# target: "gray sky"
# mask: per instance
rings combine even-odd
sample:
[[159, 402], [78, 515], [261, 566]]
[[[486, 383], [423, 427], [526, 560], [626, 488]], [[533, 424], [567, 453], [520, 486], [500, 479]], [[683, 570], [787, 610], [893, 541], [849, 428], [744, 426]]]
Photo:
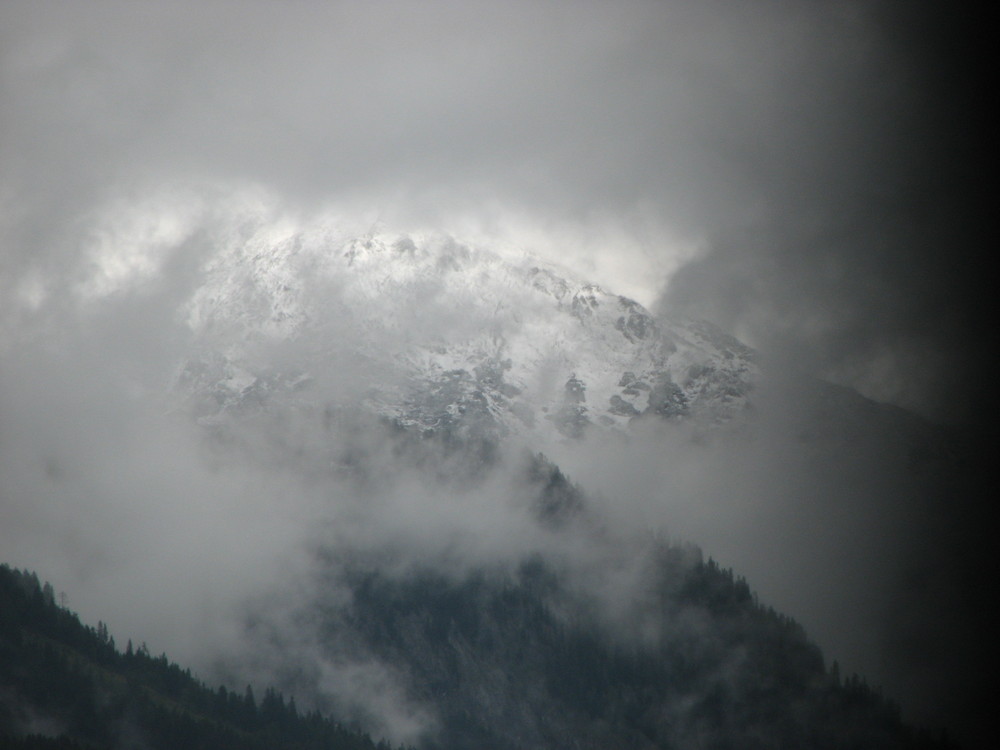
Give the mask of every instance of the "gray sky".
[[[205, 235], [186, 233], [260, 189], [290, 211], [313, 215], [329, 207], [367, 223], [461, 233], [531, 251], [667, 314], [705, 316], [764, 352], [773, 371], [817, 374], [941, 421], [987, 426], [994, 410], [984, 388], [991, 350], [982, 251], [991, 246], [985, 228], [983, 88], [986, 21], [921, 2], [154, 2], [8, 2], [0, 3], [0, 513], [0, 542], [44, 573], [46, 558], [94, 597], [94, 612], [135, 631], [160, 623], [176, 602], [201, 614], [187, 635], [151, 633], [183, 656], [209, 625], [227, 621], [207, 614], [221, 581], [235, 588], [228, 602], [306, 563], [294, 551], [318, 519], [321, 491], [283, 472], [245, 472], [253, 462], [213, 468], [186, 426], [163, 422], [157, 404], [141, 404], [134, 386], [155, 381], [186, 343], [172, 310], [187, 291]], [[743, 480], [718, 469], [729, 455], [697, 459], [719, 478], [687, 493], [707, 505], [677, 510], [691, 534], [722, 548], [737, 526], [748, 530], [731, 542], [730, 564], [771, 543], [769, 520], [788, 518], [786, 502], [815, 482], [813, 456], [798, 456], [792, 491], [777, 491], [759, 445], [735, 457], [759, 468], [747, 492], [757, 520], [713, 522]], [[820, 492], [799, 529], [832, 523], [835, 532], [814, 544], [816, 569], [844, 564], [842, 540], [860, 537], [873, 557], [896, 517], [866, 521], [865, 511], [837, 521], [835, 493]], [[92, 305], [94, 279], [109, 289], [137, 274], [154, 279], [142, 295], [124, 294], [109, 306]], [[878, 473], [875, 453], [851, 463], [868, 499], [899, 476]], [[785, 564], [762, 561], [754, 576], [780, 590]], [[942, 556], [966, 546], [968, 518], [960, 515]], [[782, 553], [811, 552], [791, 521]], [[870, 572], [863, 566], [839, 568], [842, 591], [863, 596], [848, 579]], [[178, 245], [168, 263], [129, 251]], [[269, 503], [286, 495], [297, 498], [289, 518]], [[925, 551], [931, 525], [925, 517], [915, 549]], [[179, 557], [172, 538], [184, 539], [194, 553]], [[151, 513], [136, 510], [135, 496], [148, 494]], [[154, 588], [160, 601], [135, 607]]]
[[974, 18], [961, 19], [923, 3], [686, 2], [420, 3], [93, 3], [7, 2], [0, 11], [0, 236], [6, 318], [28, 279], [52, 283], [72, 270], [89, 212], [171, 182], [266, 186], [297, 205], [348, 201], [393, 224], [475, 228], [560, 260], [604, 285], [675, 312], [704, 316], [797, 366], [951, 422], [974, 418], [972, 387], [984, 338], [985, 289], [974, 261], [983, 244], [977, 65], [986, 58]]

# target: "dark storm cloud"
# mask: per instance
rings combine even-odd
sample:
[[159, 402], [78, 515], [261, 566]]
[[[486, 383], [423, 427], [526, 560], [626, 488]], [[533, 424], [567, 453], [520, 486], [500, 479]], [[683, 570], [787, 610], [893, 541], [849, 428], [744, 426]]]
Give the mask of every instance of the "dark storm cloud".
[[[732, 170], [753, 185], [745, 194], [757, 209], [742, 217], [737, 212], [710, 225], [705, 240], [710, 250], [671, 279], [660, 304], [666, 310], [710, 318], [764, 350], [778, 361], [860, 389], [870, 397], [899, 404], [948, 423], [987, 421], [982, 401], [989, 338], [988, 292], [980, 267], [983, 250], [990, 244], [985, 222], [987, 176], [980, 163], [986, 140], [980, 88], [986, 68], [982, 18], [930, 8], [928, 3], [875, 5], [864, 27], [868, 43], [853, 45], [840, 36], [812, 39], [802, 68], [789, 63], [771, 79], [779, 96], [762, 102], [755, 91], [734, 91], [725, 125], [711, 129]], [[842, 52], [825, 71], [809, 61]]]

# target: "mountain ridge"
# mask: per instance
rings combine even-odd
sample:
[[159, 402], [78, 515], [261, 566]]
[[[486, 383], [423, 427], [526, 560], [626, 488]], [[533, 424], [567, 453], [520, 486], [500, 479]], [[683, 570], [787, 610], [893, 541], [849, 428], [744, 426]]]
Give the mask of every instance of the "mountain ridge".
[[[608, 292], [594, 284], [570, 280], [528, 258], [516, 265], [490, 252], [471, 249], [448, 236], [425, 238], [385, 234], [352, 239], [331, 246], [297, 236], [271, 246], [224, 250], [206, 265], [206, 280], [185, 305], [187, 324], [204, 339], [223, 328], [229, 343], [221, 357], [194, 358], [182, 368], [175, 383], [227, 408], [236, 408], [276, 389], [308, 388], [323, 364], [340, 359], [360, 359], [372, 383], [365, 400], [378, 412], [421, 430], [459, 424], [493, 433], [577, 437], [592, 424], [623, 430], [631, 418], [654, 413], [667, 418], [692, 413], [711, 421], [729, 421], [743, 409], [758, 373], [754, 352], [706, 322], [662, 323], [635, 301]], [[254, 342], [278, 339], [320, 348], [313, 363], [269, 373], [255, 366], [250, 351]]]
[[134, 748], [212, 750], [390, 750], [390, 746], [312, 711], [299, 714], [293, 697], [287, 704], [283, 696], [268, 686], [258, 705], [250, 685], [242, 694], [225, 688], [210, 689], [164, 655], [152, 657], [144, 643], [134, 650], [132, 640], [120, 651], [103, 621], [95, 627], [84, 626], [73, 612], [57, 604], [50, 583], [41, 584], [36, 573], [14, 569], [0, 562], [0, 747], [13, 750]]
[[[343, 570], [354, 596], [343, 620], [325, 622], [330, 647], [361, 632], [373, 655], [397, 664], [408, 663], [405, 689], [437, 706], [440, 723], [417, 744], [424, 749], [493, 748], [639, 748], [736, 747], [895, 748], [902, 750], [948, 750], [953, 744], [900, 723], [899, 709], [855, 675], [842, 680], [836, 665], [829, 667], [795, 622], [759, 605], [745, 581], [684, 549], [659, 546], [654, 552], [665, 596], [657, 606], [673, 607], [681, 632], [664, 632], [646, 644], [608, 641], [555, 571], [539, 558], [525, 560], [511, 576], [483, 571], [451, 580], [428, 568], [398, 577], [361, 566]], [[243, 695], [226, 689], [210, 690], [164, 656], [151, 657], [144, 645], [119, 651], [103, 623], [91, 629], [54, 601], [51, 585], [0, 564], [0, 748], [178, 747], [250, 750], [257, 748], [387, 750], [390, 746], [312, 712], [302, 714], [271, 687], [258, 705], [249, 685]], [[695, 611], [711, 613], [723, 641], [705, 640], [704, 625], [689, 617]]]
[[[169, 394], [155, 391], [158, 374], [128, 394], [168, 408], [169, 423], [140, 419], [133, 434], [154, 436], [136, 454], [142, 461], [180, 450], [196, 456], [193, 503], [164, 491], [156, 511], [177, 525], [194, 551], [201, 539], [228, 539], [241, 550], [232, 557], [254, 572], [227, 600], [234, 639], [206, 657], [225, 674], [270, 676], [393, 741], [432, 741], [434, 728], [473, 727], [471, 694], [514, 707], [527, 684], [518, 684], [520, 664], [501, 665], [470, 633], [451, 641], [435, 608], [459, 601], [490, 631], [494, 597], [522, 584], [519, 571], [537, 557], [557, 587], [524, 611], [544, 611], [548, 629], [575, 628], [573, 638], [601, 642], [613, 661], [616, 645], [605, 624], [633, 633], [628, 613], [644, 602], [653, 608], [638, 619], [648, 637], [691, 619], [718, 652], [742, 654], [737, 626], [700, 604], [675, 616], [673, 596], [656, 591], [651, 539], [696, 539], [742, 573], [769, 586], [765, 599], [809, 620], [809, 630], [854, 669], [879, 663], [878, 638], [914, 631], [900, 616], [917, 613], [918, 644], [936, 636], [933, 620], [924, 628], [922, 592], [907, 590], [890, 629], [878, 596], [911, 572], [910, 518], [931, 528], [950, 490], [923, 480], [939, 471], [941, 451], [890, 410], [833, 387], [795, 385], [794, 373], [763, 373], [752, 350], [706, 323], [660, 319], [635, 302], [532, 261], [471, 248], [446, 235], [339, 235], [329, 228], [253, 221], [230, 234], [206, 234], [184, 281], [165, 296], [177, 341], [159, 359], [173, 368]], [[468, 680], [453, 703], [439, 704], [423, 688], [435, 681], [434, 662], [465, 658]], [[654, 747], [697, 745], [697, 736], [653, 720]], [[743, 623], [767, 621], [732, 580], [722, 585]], [[634, 700], [684, 716], [683, 690], [667, 699], [651, 689]], [[741, 713], [719, 742], [749, 742], [754, 719]], [[552, 746], [529, 706], [519, 714], [536, 747]], [[473, 729], [502, 748], [511, 718]], [[691, 559], [682, 565], [666, 558], [678, 576], [718, 577]], [[553, 687], [537, 652], [527, 681]], [[260, 570], [255, 544], [278, 566], [292, 563], [287, 572]], [[638, 742], [629, 712], [608, 720]], [[45, 466], [51, 490], [60, 490], [58, 455]], [[212, 552], [225, 575], [240, 579], [239, 566]], [[133, 519], [132, 501], [147, 489], [136, 485], [118, 514]], [[397, 643], [382, 653], [376, 635], [388, 627]], [[916, 462], [931, 473], [913, 474], [912, 448], [932, 447]], [[401, 608], [416, 618], [400, 630], [391, 624]], [[552, 456], [554, 462], [519, 459], [523, 449]], [[408, 643], [428, 658], [414, 663], [399, 643]], [[161, 442], [146, 426], [176, 428]], [[920, 575], [946, 554], [922, 557]], [[108, 310], [142, 296], [109, 298]], [[564, 727], [580, 712], [564, 705]], [[857, 571], [866, 576], [863, 588], [847, 579]], [[588, 723], [597, 743], [612, 741]], [[826, 680], [813, 659], [813, 678]], [[779, 599], [784, 583], [794, 596]]]

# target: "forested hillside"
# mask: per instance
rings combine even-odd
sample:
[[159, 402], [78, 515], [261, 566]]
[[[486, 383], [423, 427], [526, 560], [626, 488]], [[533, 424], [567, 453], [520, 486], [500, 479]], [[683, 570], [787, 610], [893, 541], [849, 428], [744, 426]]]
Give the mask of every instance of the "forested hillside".
[[757, 602], [747, 583], [711, 560], [692, 562], [684, 551], [665, 546], [656, 551], [658, 575], [641, 610], [633, 610], [634, 633], [624, 637], [608, 632], [588, 604], [542, 559], [526, 560], [515, 573], [477, 572], [458, 579], [432, 570], [414, 571], [401, 577], [358, 568], [346, 572], [354, 603], [344, 618], [331, 620], [326, 636], [333, 649], [343, 636], [337, 631], [365, 634], [370, 653], [409, 677], [409, 695], [438, 709], [441, 730], [423, 745], [429, 749], [551, 750], [631, 748], [638, 750], [704, 748], [746, 750], [777, 748], [905, 750], [954, 748], [944, 737], [909, 727], [901, 720], [898, 706], [856, 675], [841, 676], [836, 665], [825, 666], [823, 656], [795, 621]]
[[249, 686], [239, 693], [222, 686], [213, 691], [164, 655], [153, 657], [144, 645], [119, 649], [102, 622], [95, 628], [83, 625], [75, 614], [57, 604], [50, 584], [41, 585], [37, 575], [0, 565], [0, 748], [12, 750], [94, 750], [135, 748], [162, 750], [386, 750], [388, 746], [313, 712], [301, 713], [293, 701], [268, 688], [259, 701]]

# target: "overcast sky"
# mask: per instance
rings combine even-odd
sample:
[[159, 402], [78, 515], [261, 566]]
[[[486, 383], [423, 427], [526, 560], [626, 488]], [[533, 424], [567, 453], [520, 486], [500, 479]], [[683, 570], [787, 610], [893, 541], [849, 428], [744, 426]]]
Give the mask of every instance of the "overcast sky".
[[985, 24], [914, 2], [553, 2], [549, 3], [267, 2], [6, 2], [0, 9], [0, 274], [6, 330], [41, 289], [58, 290], [78, 264], [87, 217], [114, 201], [130, 201], [166, 184], [259, 185], [299, 207], [336, 203], [362, 209], [385, 224], [490, 233], [569, 265], [579, 275], [675, 313], [710, 317], [735, 334], [796, 366], [943, 420], [960, 421], [975, 417], [973, 376], [983, 364], [985, 285], [975, 259], [987, 240], [982, 228], [980, 80]]
[[[156, 405], [130, 403], [129, 383], [170, 368], [178, 340], [170, 312], [193, 272], [181, 253], [170, 264], [128, 253], [189, 242], [186, 228], [259, 193], [291, 214], [356, 216], [359, 226], [442, 231], [534, 253], [665, 314], [707, 317], [763, 352], [772, 371], [816, 374], [943, 422], [986, 425], [995, 408], [986, 390], [992, 346], [986, 270], [984, 96], [987, 21], [928, 2], [507, 2], [7, 2], [0, 3], [0, 466], [0, 543], [26, 556], [5, 561], [22, 566], [60, 559], [64, 570], [88, 570], [101, 607], [121, 592], [162, 591], [154, 614], [191, 600], [190, 584], [209, 602], [219, 586], [303, 564], [293, 551], [316, 516], [317, 490], [285, 470], [271, 475], [252, 464], [207, 468], [188, 427], [162, 421]], [[733, 533], [732, 559], [752, 558], [771, 520], [788, 516], [787, 493], [767, 507], [751, 503], [721, 526], [692, 501], [689, 530], [723, 546]], [[737, 458], [756, 465], [754, 490], [732, 473], [695, 487], [689, 496], [727, 498], [738, 488], [763, 501], [776, 489], [759, 446]], [[836, 566], [859, 528], [873, 557], [897, 517], [865, 522], [863, 509], [823, 539]], [[155, 294], [113, 309], [90, 305], [93, 296], [142, 272], [159, 276]], [[127, 629], [162, 625], [162, 642], [185, 649], [168, 624], [124, 600], [113, 613]], [[760, 562], [760, 580], [787, 573], [786, 559]], [[170, 534], [200, 551], [178, 562]], [[857, 476], [873, 478], [876, 453], [859, 458]], [[844, 567], [843, 590], [852, 588], [868, 569]], [[793, 490], [806, 492], [816, 478], [804, 468]], [[715, 473], [728, 455], [691, 463]], [[884, 478], [876, 476], [857, 497], [875, 497]], [[222, 619], [191, 622], [192, 639]], [[778, 548], [777, 558], [805, 546], [801, 537]], [[946, 551], [963, 547], [964, 520]], [[294, 494], [293, 513], [270, 503]]]

